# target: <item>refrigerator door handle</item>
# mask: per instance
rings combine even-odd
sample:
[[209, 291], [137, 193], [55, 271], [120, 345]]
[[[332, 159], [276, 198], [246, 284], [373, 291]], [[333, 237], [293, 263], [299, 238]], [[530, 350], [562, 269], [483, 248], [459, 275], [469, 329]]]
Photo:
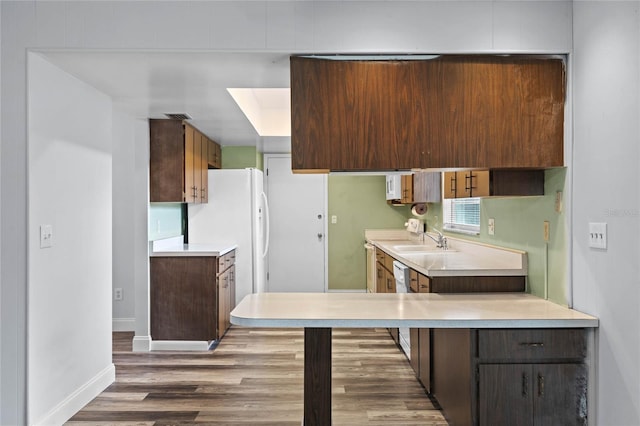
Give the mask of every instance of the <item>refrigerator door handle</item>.
[[264, 191], [261, 194], [264, 202], [265, 212], [265, 217], [264, 221], [266, 228], [265, 238], [264, 245], [264, 249], [261, 257], [265, 257], [268, 252], [269, 246], [270, 233], [269, 216], [269, 207], [267, 197]]

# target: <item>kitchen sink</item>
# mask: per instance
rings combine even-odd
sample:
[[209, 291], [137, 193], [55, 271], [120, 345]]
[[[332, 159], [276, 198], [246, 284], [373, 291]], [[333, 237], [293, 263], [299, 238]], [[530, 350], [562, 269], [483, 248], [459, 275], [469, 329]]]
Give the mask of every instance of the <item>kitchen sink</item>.
[[457, 250], [451, 249], [445, 250], [441, 248], [436, 247], [432, 245], [394, 245], [391, 249], [399, 253], [418, 253], [422, 254], [435, 253], [454, 252]]

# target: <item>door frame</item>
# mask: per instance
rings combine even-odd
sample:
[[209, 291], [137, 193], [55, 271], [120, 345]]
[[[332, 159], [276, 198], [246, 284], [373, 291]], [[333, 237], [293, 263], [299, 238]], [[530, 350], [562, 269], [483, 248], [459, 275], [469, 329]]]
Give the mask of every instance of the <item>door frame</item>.
[[[324, 236], [323, 240], [324, 250], [324, 265], [323, 269], [324, 271], [323, 283], [324, 293], [329, 292], [328, 283], [328, 215], [328, 181], [327, 174], [321, 174], [323, 185], [324, 194], [322, 202], [323, 216], [324, 219], [323, 224], [323, 232]], [[268, 173], [267, 175], [268, 165], [268, 160], [271, 158], [286, 158], [291, 159], [291, 153], [263, 153], [263, 162], [264, 180], [263, 185], [265, 193], [269, 199]], [[267, 292], [269, 283], [267, 279]], [[268, 272], [268, 263], [266, 266]]]

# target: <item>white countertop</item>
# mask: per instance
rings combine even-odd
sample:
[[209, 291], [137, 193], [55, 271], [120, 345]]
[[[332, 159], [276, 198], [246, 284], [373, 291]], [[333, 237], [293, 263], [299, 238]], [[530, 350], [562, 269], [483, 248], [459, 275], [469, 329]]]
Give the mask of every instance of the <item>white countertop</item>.
[[222, 242], [218, 243], [200, 244], [183, 244], [183, 236], [159, 240], [150, 242], [150, 249], [149, 251], [150, 257], [186, 257], [190, 256], [195, 257], [212, 256], [219, 257], [237, 248], [237, 244]]
[[[527, 255], [524, 251], [509, 249], [447, 237], [449, 250], [437, 249], [434, 242], [426, 237], [424, 242], [413, 239], [398, 240], [394, 239], [388, 240], [379, 240], [371, 239], [370, 242], [385, 252], [411, 268], [431, 277], [446, 276], [523, 276], [527, 275]], [[398, 251], [393, 246], [406, 246], [415, 245], [424, 245], [429, 246], [435, 251], [428, 254], [417, 254]]]
[[471, 328], [563, 328], [598, 327], [598, 318], [570, 309], [528, 294], [515, 293], [468, 294], [344, 293], [262, 293], [247, 295], [231, 313], [231, 324], [259, 327], [304, 327], [323, 328], [360, 327]]

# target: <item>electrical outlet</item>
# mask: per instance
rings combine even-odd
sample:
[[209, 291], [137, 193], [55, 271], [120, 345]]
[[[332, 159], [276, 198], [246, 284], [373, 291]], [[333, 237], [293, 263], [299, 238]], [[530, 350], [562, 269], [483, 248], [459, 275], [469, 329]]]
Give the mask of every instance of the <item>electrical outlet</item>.
[[495, 222], [494, 218], [489, 218], [488, 221], [488, 234], [491, 235], [495, 235]]
[[53, 236], [52, 225], [40, 225], [40, 248], [49, 248], [53, 246]]
[[543, 237], [545, 242], [548, 242], [550, 238], [550, 222], [548, 221], [544, 221], [543, 228]]
[[336, 225], [338, 220], [337, 215], [332, 215], [331, 218], [331, 223]]
[[589, 223], [589, 247], [594, 248], [607, 250], [607, 223]]
[[562, 211], [562, 203], [563, 193], [562, 191], [558, 191], [556, 192], [555, 205], [555, 210], [558, 214], [559, 213]]
[[121, 288], [114, 288], [114, 299], [115, 301], [119, 301], [123, 300], [123, 289]]

